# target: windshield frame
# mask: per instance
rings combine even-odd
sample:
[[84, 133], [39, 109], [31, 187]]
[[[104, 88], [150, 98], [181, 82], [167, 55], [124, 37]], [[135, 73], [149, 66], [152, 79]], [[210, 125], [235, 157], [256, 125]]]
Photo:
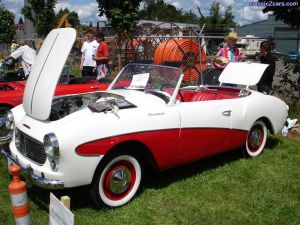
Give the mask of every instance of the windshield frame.
[[[135, 63], [130, 63], [123, 67], [122, 69], [110, 85], [107, 90], [111, 91], [115, 91], [119, 89], [113, 89], [114, 86], [119, 79], [125, 69], [129, 66], [150, 66], [156, 68], [164, 68], [175, 69], [179, 71], [179, 77], [177, 81], [177, 83], [174, 87], [174, 90], [171, 96], [170, 97], [168, 102], [165, 103], [169, 106], [174, 105], [176, 101], [176, 97], [178, 92], [184, 75], [181, 69], [177, 67], [166, 66], [162, 65], [151, 64]], [[136, 90], [137, 91], [141, 91], [141, 90], [147, 93], [147, 90], [146, 88], [142, 89], [137, 89]], [[136, 89], [129, 89], [127, 90], [134, 90]], [[148, 90], [152, 90], [153, 89], [148, 89]]]

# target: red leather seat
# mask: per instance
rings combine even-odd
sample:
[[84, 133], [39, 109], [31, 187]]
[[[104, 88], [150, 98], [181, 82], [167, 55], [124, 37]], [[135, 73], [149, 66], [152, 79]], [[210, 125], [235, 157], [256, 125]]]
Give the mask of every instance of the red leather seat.
[[233, 93], [225, 93], [219, 92], [217, 98], [218, 99], [232, 99], [237, 97], [237, 94]]
[[192, 101], [200, 101], [215, 100], [217, 97], [217, 93], [207, 92], [195, 92], [192, 97], [191, 100]]
[[[184, 102], [190, 102], [194, 93], [194, 91], [180, 91], [180, 93], [182, 97]], [[179, 100], [181, 100], [180, 98]]]

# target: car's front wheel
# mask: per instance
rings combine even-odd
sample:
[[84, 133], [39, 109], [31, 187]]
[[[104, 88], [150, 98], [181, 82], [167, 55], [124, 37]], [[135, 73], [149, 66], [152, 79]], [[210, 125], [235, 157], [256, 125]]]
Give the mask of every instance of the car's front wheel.
[[254, 123], [248, 133], [246, 141], [245, 152], [246, 156], [250, 157], [254, 157], [257, 156], [261, 154], [265, 146], [267, 137], [267, 128], [264, 122], [259, 120]]
[[137, 157], [130, 155], [118, 155], [106, 160], [96, 171], [95, 178], [91, 188], [91, 197], [94, 204], [98, 209], [104, 206], [113, 207], [118, 207], [123, 205], [129, 202], [137, 193], [140, 187], [143, 175], [143, 170], [140, 161]]

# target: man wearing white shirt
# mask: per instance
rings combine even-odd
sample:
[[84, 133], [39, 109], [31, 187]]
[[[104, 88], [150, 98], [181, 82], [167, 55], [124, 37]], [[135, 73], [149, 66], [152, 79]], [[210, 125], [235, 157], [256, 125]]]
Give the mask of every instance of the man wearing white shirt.
[[82, 76], [96, 76], [95, 68], [96, 66], [96, 62], [93, 58], [93, 56], [95, 56], [99, 44], [95, 39], [93, 33], [93, 32], [90, 28], [86, 33], [86, 40], [83, 44], [82, 48], [81, 49], [82, 54], [81, 57], [81, 63], [80, 68], [82, 72]]
[[21, 57], [22, 61], [22, 65], [25, 77], [27, 78], [30, 73], [32, 67], [35, 61], [36, 57], [36, 51], [32, 48], [25, 44], [25, 41], [21, 40], [19, 43], [19, 47], [14, 51], [5, 59], [7, 59], [11, 57], [15, 59], [17, 59]]

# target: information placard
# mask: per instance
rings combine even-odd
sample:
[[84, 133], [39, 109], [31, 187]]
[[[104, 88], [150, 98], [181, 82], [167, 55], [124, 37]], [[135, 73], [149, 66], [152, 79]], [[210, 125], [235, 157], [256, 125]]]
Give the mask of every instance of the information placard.
[[53, 193], [50, 193], [50, 197], [49, 214], [49, 224], [54, 225], [73, 225], [74, 223], [74, 214], [66, 207], [57, 199]]

